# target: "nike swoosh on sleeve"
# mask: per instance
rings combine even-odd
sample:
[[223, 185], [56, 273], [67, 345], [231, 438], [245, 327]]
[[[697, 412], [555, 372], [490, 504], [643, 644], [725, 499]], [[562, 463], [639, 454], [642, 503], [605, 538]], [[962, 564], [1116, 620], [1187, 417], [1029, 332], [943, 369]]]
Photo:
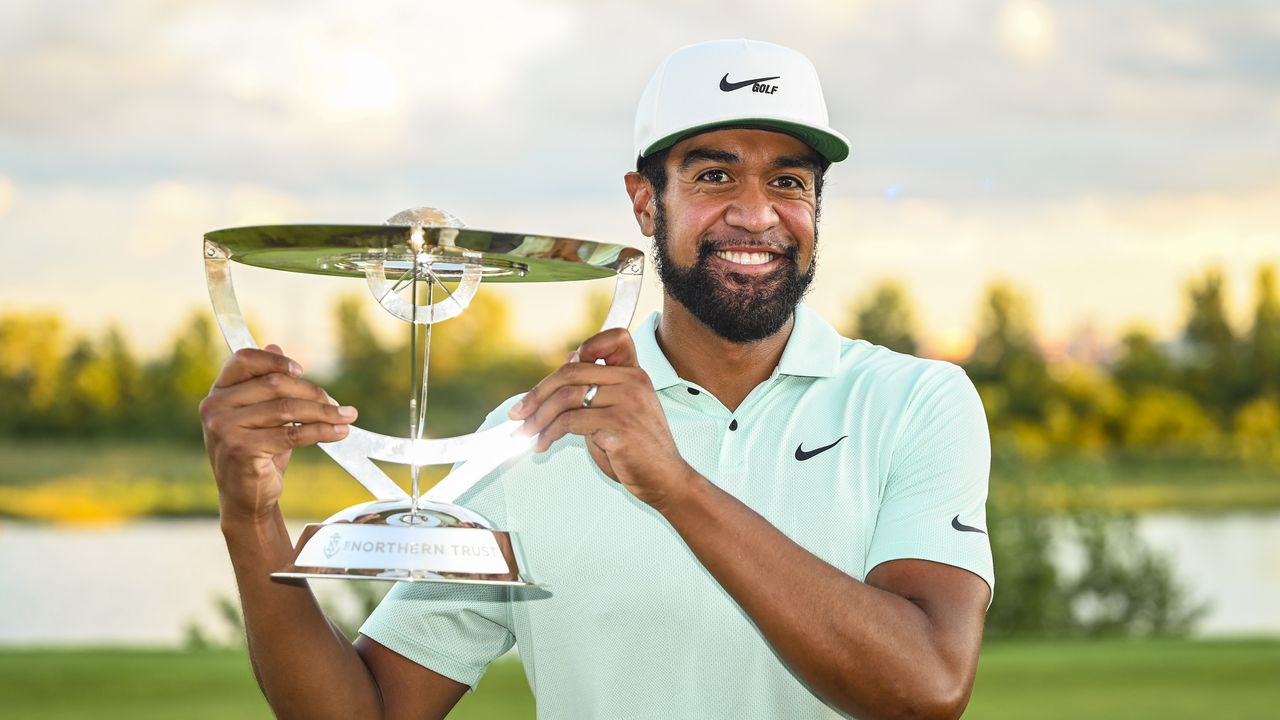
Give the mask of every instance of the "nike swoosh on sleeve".
[[953, 519], [951, 524], [954, 529], [958, 531], [969, 532], [975, 532], [985, 534], [987, 534], [985, 530], [963, 524], [959, 522], [959, 515], [957, 514]]

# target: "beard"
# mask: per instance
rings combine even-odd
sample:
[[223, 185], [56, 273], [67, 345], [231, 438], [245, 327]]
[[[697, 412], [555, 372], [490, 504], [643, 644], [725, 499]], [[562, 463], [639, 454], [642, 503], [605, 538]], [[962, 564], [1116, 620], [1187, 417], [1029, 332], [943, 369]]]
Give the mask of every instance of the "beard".
[[761, 275], [751, 275], [730, 271], [712, 265], [711, 258], [720, 247], [741, 247], [743, 243], [735, 238], [704, 238], [699, 245], [697, 260], [687, 268], [676, 265], [668, 253], [668, 236], [663, 202], [658, 200], [655, 212], [654, 261], [660, 279], [666, 292], [719, 337], [734, 343], [758, 342], [777, 333], [792, 316], [797, 305], [807, 292], [816, 271], [817, 230], [815, 226], [814, 256], [804, 274], [798, 270], [796, 246], [789, 246], [780, 257], [783, 262], [771, 272]]

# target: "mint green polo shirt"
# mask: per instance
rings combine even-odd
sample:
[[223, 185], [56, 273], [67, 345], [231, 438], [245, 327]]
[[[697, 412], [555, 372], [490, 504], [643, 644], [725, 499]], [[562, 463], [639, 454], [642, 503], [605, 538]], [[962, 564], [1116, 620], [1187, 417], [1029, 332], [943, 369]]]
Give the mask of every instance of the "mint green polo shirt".
[[[667, 719], [672, 718], [843, 718], [817, 698], [781, 663], [746, 615], [708, 573], [662, 516], [599, 471], [579, 436], [566, 436], [545, 453], [522, 456], [489, 475], [459, 501], [519, 536], [530, 576], [545, 589], [400, 583], [394, 587], [360, 630], [364, 635], [441, 674], [474, 687], [490, 662], [516, 644], [541, 718]], [[880, 562], [915, 557], [965, 568], [995, 587], [990, 547], [984, 529], [990, 453], [985, 414], [973, 385], [957, 365], [897, 353], [861, 340], [847, 340], [802, 304], [777, 369], [732, 412], [704, 389], [678, 376], [655, 341], [656, 312], [633, 332], [640, 364], [652, 378], [680, 453], [701, 474], [742, 501], [807, 550], [860, 581]], [[485, 427], [504, 421], [514, 397], [489, 415]]]

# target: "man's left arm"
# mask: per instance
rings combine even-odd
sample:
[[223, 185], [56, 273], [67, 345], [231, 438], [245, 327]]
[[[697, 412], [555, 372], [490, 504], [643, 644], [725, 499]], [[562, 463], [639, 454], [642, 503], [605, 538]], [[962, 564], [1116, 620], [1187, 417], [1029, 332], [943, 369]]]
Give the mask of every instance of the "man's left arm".
[[960, 716], [967, 704], [975, 675], [989, 589], [983, 580], [967, 570], [926, 560], [898, 559], [877, 565], [862, 583], [805, 550], [744, 504], [700, 477], [685, 500], [660, 510], [707, 569], [745, 611], [789, 668], [826, 702], [861, 718], [952, 718]]
[[[511, 417], [526, 420], [525, 433], [539, 433], [535, 449], [544, 450], [566, 433], [584, 435], [589, 453], [604, 472], [662, 513], [705, 567], [745, 611], [786, 665], [828, 704], [862, 718], [954, 718], [964, 712], [975, 676], [989, 589], [980, 576], [952, 565], [920, 559], [896, 558], [877, 564], [862, 583], [804, 549], [750, 508], [697, 473], [680, 456], [649, 378], [635, 363], [634, 347], [626, 331], [614, 330], [592, 337], [580, 348], [580, 362], [570, 362], [544, 380], [513, 408]], [[589, 408], [581, 404], [589, 385], [599, 386]], [[592, 364], [597, 358], [606, 360], [606, 366]]]

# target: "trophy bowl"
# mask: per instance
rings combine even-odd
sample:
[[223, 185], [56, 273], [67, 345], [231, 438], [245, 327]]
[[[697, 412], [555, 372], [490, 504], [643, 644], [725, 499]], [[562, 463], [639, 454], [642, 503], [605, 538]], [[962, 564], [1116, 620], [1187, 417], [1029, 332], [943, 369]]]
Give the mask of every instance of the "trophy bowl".
[[[451, 214], [434, 208], [415, 208], [396, 214], [383, 225], [270, 225], [214, 230], [203, 236], [206, 279], [216, 319], [231, 351], [257, 347], [239, 307], [230, 275], [231, 262], [274, 270], [364, 279], [373, 298], [384, 310], [410, 325], [411, 363], [417, 364], [418, 332], [424, 332], [428, 348], [431, 326], [463, 313], [483, 282], [555, 282], [616, 277], [615, 291], [601, 330], [629, 326], [638, 300], [644, 265], [643, 252], [630, 246], [566, 238], [466, 228]], [[297, 539], [294, 561], [272, 577], [358, 579], [533, 586], [517, 537], [454, 501], [500, 465], [527, 450], [533, 439], [514, 436], [522, 423], [514, 420], [468, 435], [445, 438], [424, 437], [429, 352], [424, 352], [420, 372], [414, 367], [408, 402], [411, 436], [388, 436], [352, 426], [343, 440], [318, 446], [373, 494], [374, 500], [341, 510], [324, 521], [307, 525]], [[452, 471], [425, 493], [419, 493], [418, 477], [421, 466], [453, 463]], [[374, 461], [409, 465], [411, 493], [398, 486]]]

